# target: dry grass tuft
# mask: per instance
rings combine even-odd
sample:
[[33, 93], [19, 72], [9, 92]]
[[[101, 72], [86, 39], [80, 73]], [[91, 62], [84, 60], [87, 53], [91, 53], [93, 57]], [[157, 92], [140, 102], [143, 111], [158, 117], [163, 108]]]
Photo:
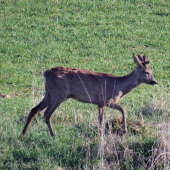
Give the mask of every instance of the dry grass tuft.
[[[146, 104], [144, 108], [139, 109], [139, 114], [134, 116], [132, 120], [127, 120], [128, 131], [128, 135], [126, 138], [120, 137], [120, 133], [122, 129], [122, 120], [121, 115], [117, 115], [111, 119], [111, 114], [106, 113], [105, 134], [103, 145], [103, 154], [101, 159], [100, 157], [100, 163], [98, 169], [126, 169], [131, 165], [135, 168], [140, 169], [159, 169], [170, 170], [170, 117], [169, 119], [170, 111], [170, 91], [162, 87], [158, 87], [158, 89], [154, 89], [153, 100]], [[154, 95], [157, 94], [157, 96]]]

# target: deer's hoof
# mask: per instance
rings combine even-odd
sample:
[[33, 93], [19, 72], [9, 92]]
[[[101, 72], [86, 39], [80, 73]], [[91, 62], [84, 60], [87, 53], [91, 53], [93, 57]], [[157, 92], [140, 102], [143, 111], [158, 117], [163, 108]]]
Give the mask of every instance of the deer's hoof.
[[122, 130], [121, 134], [120, 135], [120, 136], [125, 137], [126, 137], [128, 131], [126, 130]]

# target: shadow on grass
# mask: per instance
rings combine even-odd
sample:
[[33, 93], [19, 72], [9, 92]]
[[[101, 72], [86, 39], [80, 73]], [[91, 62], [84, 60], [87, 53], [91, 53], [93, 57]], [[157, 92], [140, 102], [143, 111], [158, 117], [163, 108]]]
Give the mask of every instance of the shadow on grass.
[[[17, 138], [8, 136], [4, 141], [7, 141], [9, 147], [5, 155], [1, 161], [2, 169], [9, 169], [14, 166], [17, 169], [53, 169], [57, 167], [62, 167], [66, 169], [74, 170], [79, 169], [84, 169], [88, 166], [89, 169], [100, 169], [99, 164], [100, 159], [97, 155], [99, 143], [99, 137], [94, 131], [98, 131], [96, 126], [89, 128], [86, 123], [82, 123], [71, 126], [63, 127], [62, 123], [58, 122], [57, 129], [57, 133], [55, 138], [51, 138], [47, 133], [28, 133], [25, 138]], [[129, 134], [126, 138], [120, 137], [120, 135], [122, 128], [122, 122], [120, 118], [113, 118], [108, 125], [106, 122], [106, 132], [109, 128], [110, 123], [111, 127], [112, 136], [116, 136], [112, 140], [108, 141], [109, 135], [110, 134], [106, 133], [105, 139], [104, 163], [104, 167], [108, 167], [110, 169], [114, 169], [114, 167], [118, 167], [123, 170], [130, 169], [148, 169], [155, 158], [153, 156], [153, 152], [152, 152], [154, 148], [159, 148], [160, 143], [157, 141], [157, 137], [148, 133], [146, 126], [137, 119], [127, 121]], [[147, 115], [149, 108], [146, 107], [142, 109], [142, 114]], [[155, 111], [158, 112], [158, 115], [162, 113], [159, 109]], [[117, 153], [117, 158], [115, 155], [115, 150]], [[115, 149], [114, 151], [113, 144], [115, 144]], [[135, 138], [131, 141], [130, 138]], [[159, 153], [155, 153], [155, 155]]]
[[[47, 164], [51, 164], [52, 170], [56, 166], [61, 167], [72, 170], [73, 169], [85, 169], [87, 163], [90, 169], [93, 169], [94, 167], [98, 167], [97, 162], [100, 160], [97, 157], [98, 145], [98, 141], [88, 141], [90, 150], [89, 149], [90, 154], [88, 157], [88, 163], [87, 160], [87, 156], [88, 144], [83, 142], [77, 142], [74, 138], [73, 142], [72, 140], [60, 143], [53, 141], [51, 142], [45, 139], [41, 140], [38, 138], [33, 138], [33, 142], [30, 144], [30, 137], [28, 141], [24, 139], [20, 142], [15, 143], [8, 152], [5, 160], [4, 158], [3, 167], [5, 169], [9, 169], [14, 166], [20, 169], [38, 169], [49, 168]], [[119, 167], [124, 170], [129, 169], [139, 169], [143, 167], [143, 169], [147, 169], [151, 165], [152, 157], [152, 151], [153, 147], [158, 147], [155, 142], [157, 138], [152, 138], [148, 139], [145, 139], [142, 141], [131, 142], [127, 143], [128, 147], [131, 152], [127, 153], [125, 148], [121, 142], [117, 142], [116, 145], [118, 156], [119, 163]], [[110, 169], [114, 169], [115, 164], [117, 161], [114, 153], [108, 154], [106, 150], [114, 148], [110, 147], [105, 150], [104, 160]], [[112, 145], [112, 141], [111, 143], [107, 143], [107, 147]]]
[[[2, 164], [3, 169], [9, 169], [13, 166], [17, 167], [17, 169], [48, 169], [49, 167], [52, 169], [57, 166], [58, 167], [62, 167], [68, 169], [85, 169], [86, 163], [90, 168], [95, 163], [97, 154], [98, 140], [96, 140], [96, 135], [91, 129], [87, 128], [84, 131], [85, 126], [81, 125], [82, 126], [78, 125], [73, 128], [69, 128], [64, 133], [64, 129], [62, 129], [57, 133], [55, 138], [45, 135], [41, 134], [37, 135], [32, 133], [28, 133], [26, 137], [17, 139], [9, 136], [7, 140], [9, 145], [9, 149], [6, 153], [6, 156], [3, 161], [3, 166]], [[88, 161], [86, 160], [87, 156], [87, 148], [90, 148], [90, 153]]]

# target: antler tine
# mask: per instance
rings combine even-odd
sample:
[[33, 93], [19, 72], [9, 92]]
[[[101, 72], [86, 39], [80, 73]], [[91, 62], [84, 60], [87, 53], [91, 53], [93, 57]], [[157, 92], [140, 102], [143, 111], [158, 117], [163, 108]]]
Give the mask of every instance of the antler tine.
[[146, 60], [146, 56], [143, 56], [144, 62], [145, 64]]
[[151, 63], [150, 62], [148, 56], [145, 55], [144, 58], [144, 65], [147, 64]]
[[147, 55], [144, 56], [144, 61], [145, 63], [150, 61], [149, 60], [149, 59]]
[[149, 57], [147, 55], [145, 58], [146, 61], [149, 61]]

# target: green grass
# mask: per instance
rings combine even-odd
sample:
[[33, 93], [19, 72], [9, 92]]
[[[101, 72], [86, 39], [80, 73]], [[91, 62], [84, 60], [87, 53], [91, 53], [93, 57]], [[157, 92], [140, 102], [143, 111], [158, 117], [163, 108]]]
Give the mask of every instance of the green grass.
[[[58, 169], [59, 167], [65, 169], [102, 169], [103, 166], [107, 169], [145, 169], [154, 168], [160, 169], [167, 168], [170, 161], [168, 156], [169, 138], [169, 125], [170, 101], [170, 40], [170, 4], [169, 0], [160, 1], [158, 0], [120, 0], [86, 1], [78, 0], [49, 1], [41, 0], [37, 1], [17, 0], [0, 1], [0, 95], [6, 95], [6, 98], [0, 98], [0, 169]], [[108, 109], [106, 112], [106, 118], [112, 130], [112, 135], [106, 133], [105, 140], [107, 144], [105, 150], [102, 165], [102, 159], [97, 156], [99, 143], [99, 139], [97, 127], [97, 107], [90, 105], [77, 102], [73, 100], [69, 100], [62, 104], [54, 113], [52, 117], [52, 122], [55, 133], [55, 139], [51, 138], [44, 120], [40, 114], [32, 123], [25, 138], [20, 136], [31, 108], [40, 102], [44, 94], [44, 88], [42, 76], [42, 72], [54, 66], [67, 66], [115, 74], [113, 75], [121, 76], [129, 74], [135, 67], [132, 57], [133, 51], [136, 55], [140, 52], [149, 55], [153, 72], [160, 85], [154, 87], [146, 85], [142, 85], [129, 94], [121, 101], [121, 105], [125, 107], [127, 111], [127, 120], [129, 133], [126, 138], [119, 137], [119, 133], [122, 128], [119, 112]], [[114, 142], [115, 148], [112, 147]]]

